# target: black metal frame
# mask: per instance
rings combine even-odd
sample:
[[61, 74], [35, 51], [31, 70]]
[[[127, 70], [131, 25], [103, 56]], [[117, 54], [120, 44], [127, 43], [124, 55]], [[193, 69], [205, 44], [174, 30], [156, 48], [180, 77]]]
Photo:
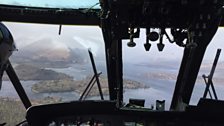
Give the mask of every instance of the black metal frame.
[[53, 8], [48, 8], [32, 7], [20, 6], [0, 5], [0, 21], [10, 21], [15, 22], [34, 23], [54, 24], [63, 25], [100, 25], [100, 20], [99, 16], [100, 12], [100, 9], [90, 9], [86, 8], [80, 9], [73, 9]]
[[8, 59], [7, 65], [6, 72], [15, 89], [19, 96], [26, 109], [27, 109], [32, 106], [32, 105], [27, 95], [26, 94], [26, 93], [16, 73], [13, 68], [13, 67]]
[[140, 122], [147, 126], [149, 125], [174, 126], [192, 126], [190, 125], [197, 126], [219, 126], [223, 125], [224, 121], [222, 116], [219, 116], [224, 113], [223, 109], [219, 109], [224, 105], [224, 101], [218, 101], [203, 99], [201, 99], [197, 107], [191, 106], [188, 110], [184, 111], [153, 111], [149, 109], [139, 108], [132, 108], [128, 107], [116, 108], [116, 102], [110, 101], [84, 101], [80, 102], [78, 101], [74, 102], [53, 104], [36, 106], [32, 106], [27, 112], [27, 120], [30, 125], [35, 126], [45, 125], [53, 121], [61, 123], [73, 122], [74, 125], [79, 120], [85, 122], [92, 120], [97, 120], [100, 122], [106, 122], [110, 126], [124, 125], [124, 122]]
[[[210, 86], [211, 86], [213, 94], [215, 99], [218, 100], [218, 99], [214, 86], [212, 79], [217, 65], [218, 61], [221, 51], [221, 49], [217, 49], [216, 57], [215, 57], [212, 68], [209, 75], [207, 76], [204, 75], [202, 76], [205, 82], [206, 86], [203, 96], [203, 98], [206, 98], [207, 97], [207, 93], [209, 93], [209, 94], [212, 99], [212, 96], [210, 90], [209, 91]], [[207, 78], [208, 80], [208, 81], [206, 80]]]

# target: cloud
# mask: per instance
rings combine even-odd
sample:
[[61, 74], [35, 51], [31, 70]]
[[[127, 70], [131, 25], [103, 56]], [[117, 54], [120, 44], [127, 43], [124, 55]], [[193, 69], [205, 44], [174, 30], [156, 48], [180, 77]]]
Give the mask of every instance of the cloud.
[[74, 36], [73, 39], [77, 41], [75, 42], [77, 42], [83, 46], [86, 50], [91, 49], [91, 50], [94, 56], [95, 55], [96, 56], [98, 52], [100, 47], [101, 47], [100, 43], [93, 42], [89, 40], [81, 38], [77, 36]]

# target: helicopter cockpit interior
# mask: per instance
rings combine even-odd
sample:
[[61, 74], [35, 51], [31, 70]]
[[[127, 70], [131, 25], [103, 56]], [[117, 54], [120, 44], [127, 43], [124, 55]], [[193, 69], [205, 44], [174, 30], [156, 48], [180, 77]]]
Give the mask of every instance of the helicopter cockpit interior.
[[[101, 28], [105, 47], [105, 56], [108, 80], [109, 100], [104, 100], [103, 96], [101, 95], [101, 100], [84, 100], [62, 103], [41, 105], [33, 106], [26, 94], [17, 75], [8, 59], [15, 47], [11, 34], [7, 27], [1, 23], [0, 30], [6, 32], [0, 32], [0, 76], [5, 71], [9, 77], [19, 96], [26, 109], [26, 120], [17, 125], [26, 126], [68, 126], [72, 125], [109, 126], [121, 125], [128, 126], [136, 125], [143, 126], [167, 126], [188, 125], [199, 126], [216, 125], [221, 126], [223, 123], [222, 115], [224, 114], [224, 101], [216, 99], [208, 99], [205, 97], [201, 98], [196, 106], [189, 105], [194, 87], [205, 52], [216, 32], [219, 27], [224, 26], [223, 15], [223, 11], [224, 0], [127, 0], [82, 0], [65, 2], [60, 1], [49, 3], [45, 3], [37, 0], [28, 2], [24, 0], [16, 2], [12, 0], [4, 0], [0, 2], [0, 21], [49, 24], [59, 25], [59, 35], [62, 31], [63, 25], [98, 26]], [[144, 100], [134, 99], [129, 101], [136, 107], [124, 106], [124, 100], [123, 95], [124, 91], [123, 80], [123, 64], [122, 43], [123, 39], [128, 41], [127, 46], [131, 48], [136, 46], [135, 38], [139, 38], [143, 31], [140, 29], [144, 29], [145, 38], [144, 47], [146, 52], [150, 51], [153, 42], [158, 41], [157, 45], [158, 51], [162, 53], [165, 46], [164, 39], [167, 39], [172, 44], [176, 44], [178, 48], [183, 48], [183, 54], [181, 63], [175, 85], [174, 93], [172, 95], [171, 105], [169, 110], [160, 109], [152, 110], [148, 108], [144, 108]], [[89, 53], [92, 64], [94, 73], [100, 94], [103, 94], [98, 81], [98, 74], [95, 68], [94, 60], [90, 51]], [[163, 108], [163, 102], [158, 100], [160, 108]], [[212, 74], [208, 78], [211, 83]]]

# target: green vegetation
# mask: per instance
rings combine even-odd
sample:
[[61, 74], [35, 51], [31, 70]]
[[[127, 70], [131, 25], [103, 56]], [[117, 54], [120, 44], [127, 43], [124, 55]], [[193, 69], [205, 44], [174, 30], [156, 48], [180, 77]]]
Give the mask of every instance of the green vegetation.
[[25, 120], [25, 113], [26, 111], [23, 105], [20, 101], [16, 99], [4, 98], [0, 98], [0, 124], [5, 123], [7, 123], [6, 126], [13, 126]]
[[[20, 99], [5, 98], [1, 98], [0, 96], [0, 124], [6, 123], [6, 126], [14, 126], [25, 120], [25, 116], [26, 110], [21, 101], [20, 100]], [[56, 97], [49, 97], [49, 96], [39, 100], [33, 100], [31, 101], [33, 105], [48, 104], [61, 102], [61, 99], [60, 99]]]

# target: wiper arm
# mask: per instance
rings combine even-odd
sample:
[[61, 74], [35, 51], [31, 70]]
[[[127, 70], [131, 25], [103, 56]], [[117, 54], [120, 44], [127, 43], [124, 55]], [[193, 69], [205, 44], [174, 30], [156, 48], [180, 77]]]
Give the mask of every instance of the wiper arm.
[[6, 124], [7, 123], [4, 123], [0, 124], [0, 126], [5, 126]]
[[[4, 72], [5, 68], [4, 70], [4, 66], [6, 65], [0, 64], [0, 91], [2, 87], [2, 79]], [[1, 125], [0, 124], [0, 126], [1, 126]]]

